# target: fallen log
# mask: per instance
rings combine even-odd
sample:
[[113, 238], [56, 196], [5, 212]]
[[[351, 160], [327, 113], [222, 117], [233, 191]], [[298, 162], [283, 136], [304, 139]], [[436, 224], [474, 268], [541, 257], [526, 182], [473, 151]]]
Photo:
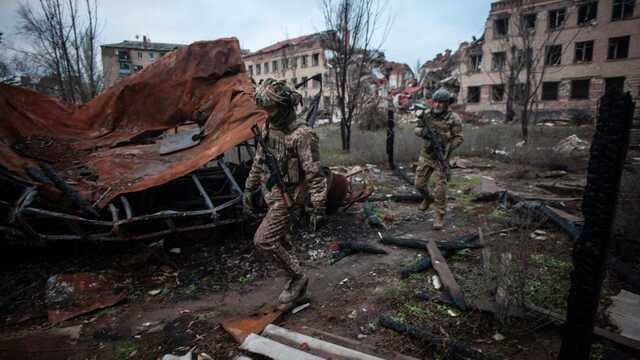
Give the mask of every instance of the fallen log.
[[365, 215], [365, 220], [368, 225], [373, 228], [384, 229], [385, 227], [383, 223], [377, 215], [373, 212], [373, 208], [369, 202], [365, 201], [362, 205], [362, 208]]
[[459, 355], [470, 359], [485, 360], [493, 359], [490, 356], [479, 351], [460, 341], [450, 339], [442, 336], [436, 335], [426, 330], [420, 329], [411, 325], [400, 322], [383, 315], [379, 319], [380, 325], [384, 327], [400, 333], [436, 346], [441, 346]]
[[338, 253], [336, 254], [330, 264], [334, 264], [339, 261], [346, 257], [357, 253], [380, 254], [388, 254], [385, 250], [364, 242], [338, 242]]
[[[436, 241], [438, 248], [450, 250], [460, 250], [470, 248], [480, 248], [481, 244], [478, 242], [479, 238], [477, 234], [473, 233], [460, 236], [450, 241]], [[381, 242], [386, 245], [394, 245], [402, 247], [422, 250], [426, 249], [427, 244], [430, 240], [393, 237], [386, 235], [382, 235]]]
[[581, 231], [580, 219], [577, 217], [558, 209], [552, 208], [538, 201], [522, 201], [514, 205], [513, 209], [526, 215], [536, 218], [549, 220], [559, 228], [569, 235], [572, 240], [576, 240]]
[[459, 309], [464, 310], [466, 309], [466, 304], [464, 295], [453, 275], [444, 257], [438, 248], [435, 241], [429, 241], [427, 245], [427, 249], [432, 260], [433, 266], [442, 281], [444, 289], [446, 290], [451, 297], [454, 303]]

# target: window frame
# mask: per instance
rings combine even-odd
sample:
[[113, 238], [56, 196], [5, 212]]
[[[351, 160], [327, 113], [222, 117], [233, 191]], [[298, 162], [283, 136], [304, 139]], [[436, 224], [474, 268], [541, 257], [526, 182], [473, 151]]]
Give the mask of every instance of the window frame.
[[[560, 44], [555, 44], [551, 45], [547, 45], [545, 48], [545, 66], [557, 66], [562, 65], [562, 45]], [[559, 48], [559, 53], [553, 58], [557, 60], [554, 62], [551, 61], [554, 54], [552, 54], [552, 50], [557, 49]]]
[[[583, 63], [590, 63], [593, 61], [593, 57], [594, 45], [595, 45], [594, 40], [584, 41], [574, 43], [574, 63], [578, 64]], [[587, 53], [590, 53], [589, 59], [585, 60]], [[580, 51], [581, 57], [578, 56]], [[586, 51], [589, 50], [589, 52]]]
[[[591, 78], [587, 78], [589, 79], [575, 79], [571, 80], [570, 88], [570, 99], [573, 100], [588, 100], [592, 97], [590, 97], [591, 93]], [[577, 90], [575, 85], [579, 82], [587, 82], [588, 86], [587, 87], [586, 95], [585, 97], [579, 96], [576, 95]]]
[[[615, 37], [609, 38], [607, 50], [607, 60], [617, 60], [626, 59], [629, 57], [630, 37], [629, 35], [625, 36]], [[619, 42], [613, 42], [616, 40], [626, 40], [626, 47], [625, 51], [624, 56], [619, 56], [618, 53], [620, 52], [619, 47]], [[612, 45], [616, 45], [615, 56], [612, 57]]]
[[[495, 103], [504, 102], [505, 100], [505, 93], [506, 93], [504, 84], [495, 84], [491, 86], [491, 101]], [[496, 98], [496, 91], [497, 89], [501, 89], [501, 95], [499, 99]]]
[[[466, 102], [468, 103], [475, 104], [480, 103], [481, 97], [481, 86], [468, 86], [467, 89], [467, 97]], [[472, 98], [471, 95], [471, 89], [477, 89], [477, 100], [472, 101], [472, 99], [474, 99], [475, 99], [475, 96]]]
[[[566, 7], [562, 7], [564, 8], [560, 8], [549, 10], [548, 15], [548, 29], [551, 31], [555, 31], [559, 30], [564, 27], [567, 19], [567, 11]], [[558, 18], [561, 18], [562, 20], [558, 22]], [[554, 24], [552, 24], [552, 20], [555, 20]], [[555, 14], [554, 18], [551, 14]], [[558, 16], [561, 14], [562, 16]]]
[[[482, 53], [478, 53], [480, 54], [470, 54], [469, 56], [470, 68], [470, 72], [476, 73], [482, 71]], [[474, 59], [476, 59], [479, 61], [474, 61]]]
[[[506, 51], [501, 51], [497, 52], [493, 52], [492, 55], [492, 70], [495, 71], [500, 71], [504, 70], [506, 63], [507, 55]], [[497, 59], [497, 55], [500, 54], [502, 58], [502, 62], [500, 63], [496, 61]], [[500, 64], [500, 66], [496, 65]]]
[[[587, 1], [583, 3], [578, 5], [577, 21], [576, 26], [586, 26], [591, 25], [592, 21], [597, 21], [598, 14], [598, 10], [599, 2], [597, 0], [593, 1]], [[581, 21], [581, 13], [584, 8], [586, 13], [585, 16], [590, 15], [590, 17]]]
[[[493, 29], [493, 38], [502, 38], [508, 36], [509, 32], [509, 23], [510, 17], [508, 16], [502, 16], [495, 19], [494, 18]], [[498, 31], [498, 22], [502, 22], [500, 21], [504, 21], [504, 33]]]
[[[559, 81], [544, 81], [542, 84], [540, 101], [555, 101], [559, 100], [559, 91], [561, 82]], [[551, 98], [544, 95], [549, 93], [545, 90], [547, 84], [553, 84], [555, 87], [554, 92], [553, 90], [554, 96]]]
[[[635, 0], [613, 0], [612, 5], [612, 9], [611, 20], [612, 22], [617, 21], [622, 21], [626, 20], [633, 19], [634, 12], [635, 8]], [[619, 11], [620, 11], [619, 17], [616, 17], [616, 7], [618, 6], [620, 7]], [[630, 10], [627, 14], [627, 12], [630, 8]]]

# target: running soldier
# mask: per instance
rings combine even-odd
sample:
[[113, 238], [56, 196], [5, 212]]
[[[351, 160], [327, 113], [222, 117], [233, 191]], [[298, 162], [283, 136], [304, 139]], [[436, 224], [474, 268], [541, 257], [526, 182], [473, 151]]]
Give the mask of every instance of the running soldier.
[[301, 95], [287, 86], [284, 82], [268, 78], [256, 87], [256, 104], [270, 114], [265, 124], [264, 142], [274, 156], [286, 187], [287, 197], [274, 181], [265, 160], [265, 149], [258, 146], [251, 170], [245, 184], [243, 203], [245, 208], [252, 210], [252, 192], [260, 187], [269, 210], [254, 235], [254, 243], [257, 248], [272, 259], [276, 264], [284, 270], [288, 278], [285, 288], [279, 297], [279, 303], [286, 307], [305, 295], [308, 279], [302, 270], [294, 254], [287, 250], [289, 243], [286, 239], [292, 226], [291, 211], [311, 204], [311, 224], [314, 229], [320, 224], [326, 211], [325, 205], [327, 189], [327, 182], [322, 174], [319, 159], [319, 141], [317, 136], [305, 123], [296, 121], [295, 107], [303, 101]]

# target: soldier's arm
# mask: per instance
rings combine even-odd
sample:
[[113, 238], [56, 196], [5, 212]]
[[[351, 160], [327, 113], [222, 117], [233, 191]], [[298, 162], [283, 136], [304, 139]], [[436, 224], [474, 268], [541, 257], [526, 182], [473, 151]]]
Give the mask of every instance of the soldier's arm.
[[251, 169], [245, 183], [245, 190], [253, 191], [257, 189], [260, 185], [262, 180], [264, 170], [262, 164], [264, 162], [263, 157], [264, 157], [262, 148], [259, 144], [256, 148], [256, 152], [254, 157]]
[[321, 168], [319, 152], [319, 140], [316, 134], [309, 129], [303, 129], [300, 137], [297, 141], [297, 149], [301, 164], [302, 169], [304, 173], [304, 180], [306, 184], [313, 208], [320, 209], [325, 208], [327, 193], [326, 179], [321, 172]]
[[457, 148], [463, 143], [462, 122], [460, 116], [453, 112], [450, 120], [451, 122], [450, 126], [451, 132], [450, 144], [449, 146], [450, 148], [449, 153], [450, 153]]

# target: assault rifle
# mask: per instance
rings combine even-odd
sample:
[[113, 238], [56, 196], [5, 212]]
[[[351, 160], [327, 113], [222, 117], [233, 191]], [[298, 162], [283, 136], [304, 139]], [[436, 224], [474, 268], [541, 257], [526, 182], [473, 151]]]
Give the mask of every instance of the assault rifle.
[[251, 129], [258, 143], [262, 149], [265, 163], [269, 171], [270, 175], [269, 179], [267, 181], [267, 189], [271, 190], [274, 185], [279, 188], [283, 195], [285, 204], [288, 208], [292, 206], [292, 202], [288, 194], [287, 188], [282, 175], [280, 167], [277, 160], [267, 145], [260, 129], [256, 123]]
[[435, 159], [447, 180], [450, 180], [450, 165], [445, 157], [445, 153], [443, 144], [440, 137], [426, 124], [425, 125], [423, 135], [426, 140], [430, 141], [433, 148], [433, 154], [435, 157]]
[[322, 99], [323, 89], [322, 74], [317, 74], [295, 85], [296, 90], [297, 89], [308, 82], [308, 81], [315, 80], [320, 83], [320, 87], [319, 91], [310, 102], [306, 109], [306, 122], [309, 127], [314, 128], [316, 120], [319, 109], [320, 103], [321, 97]]

